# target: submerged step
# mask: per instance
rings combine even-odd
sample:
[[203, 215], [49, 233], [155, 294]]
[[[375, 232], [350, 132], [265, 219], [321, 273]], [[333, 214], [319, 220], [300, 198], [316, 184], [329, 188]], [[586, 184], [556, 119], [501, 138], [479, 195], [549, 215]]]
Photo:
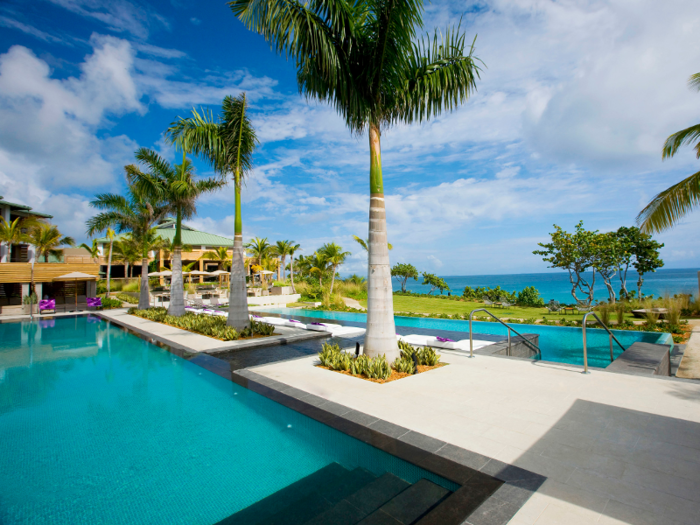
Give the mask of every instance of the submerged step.
[[390, 473], [385, 473], [340, 502], [332, 508], [309, 521], [304, 525], [354, 525], [408, 488], [410, 484]]
[[216, 525], [256, 525], [297, 501], [315, 491], [320, 487], [331, 483], [342, 475], [350, 474], [349, 470], [334, 462], [266, 497], [217, 523]]
[[301, 525], [332, 508], [338, 503], [372, 481], [377, 478], [373, 474], [366, 470], [359, 468], [343, 474], [329, 483], [319, 487], [314, 491], [259, 523], [261, 525]]
[[422, 479], [417, 482], [393, 498], [377, 510], [361, 521], [359, 525], [391, 524], [396, 523], [407, 525], [414, 523], [437, 505], [449, 495], [450, 491], [426, 479]]

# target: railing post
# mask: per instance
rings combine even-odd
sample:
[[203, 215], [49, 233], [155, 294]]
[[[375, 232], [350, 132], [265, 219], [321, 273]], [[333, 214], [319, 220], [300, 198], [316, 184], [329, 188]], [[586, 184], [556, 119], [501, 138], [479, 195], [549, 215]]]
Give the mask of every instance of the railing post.
[[583, 344], [583, 350], [584, 370], [583, 374], [588, 374], [587, 353], [586, 330], [586, 319], [589, 314], [585, 314], [583, 318], [582, 326]]
[[472, 322], [473, 310], [470, 314], [469, 321], [469, 329], [470, 349], [470, 353], [469, 357], [473, 359], [473, 341], [472, 326]]
[[612, 363], [614, 361], [613, 346], [613, 337], [612, 333], [609, 332], [610, 351], [610, 355], [611, 361]]
[[511, 348], [511, 331], [509, 327], [507, 332], [508, 336], [508, 356], [511, 356], [512, 353]]

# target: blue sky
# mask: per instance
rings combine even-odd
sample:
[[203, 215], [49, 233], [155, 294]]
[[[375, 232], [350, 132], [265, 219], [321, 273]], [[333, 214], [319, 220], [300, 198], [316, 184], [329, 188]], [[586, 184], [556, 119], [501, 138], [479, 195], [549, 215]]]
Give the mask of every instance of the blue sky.
[[[424, 29], [443, 28], [463, 16], [463, 26], [470, 37], [478, 33], [477, 54], [486, 64], [476, 95], [461, 108], [423, 125], [398, 126], [384, 132], [382, 145], [391, 259], [444, 275], [518, 273], [548, 271], [545, 263], [531, 253], [538, 242], [546, 241], [554, 223], [571, 230], [581, 218], [588, 228], [607, 230], [632, 224], [639, 210], [658, 192], [700, 168], [690, 149], [662, 163], [660, 152], [665, 136], [700, 120], [700, 95], [687, 89], [686, 78], [700, 70], [700, 13], [694, 0], [562, 0], [493, 0], [473, 2], [444, 1], [427, 4]], [[194, 105], [216, 109], [225, 95], [247, 92], [261, 144], [255, 155], [255, 170], [244, 191], [244, 235], [297, 240], [307, 255], [325, 242], [335, 241], [353, 253], [342, 273], [366, 273], [366, 256], [352, 240], [353, 233], [366, 237], [368, 204], [368, 138], [352, 136], [330, 107], [305, 100], [297, 92], [294, 66], [272, 52], [262, 38], [247, 31], [223, 2], [94, 0], [9, 1], [0, 4], [0, 192], [6, 199], [23, 202], [54, 215], [61, 230], [84, 241], [85, 220], [94, 212], [87, 203], [94, 194], [123, 188], [123, 165], [133, 162], [133, 151], [142, 146], [153, 148], [175, 162], [175, 153], [163, 143], [162, 133], [177, 116], [186, 116]], [[668, 268], [698, 267], [700, 214], [694, 213], [673, 230], [658, 237], [666, 245], [662, 254]], [[231, 188], [200, 201], [198, 217], [189, 223], [201, 229], [231, 237], [233, 229]], [[206, 164], [196, 163], [201, 176], [211, 174]]]

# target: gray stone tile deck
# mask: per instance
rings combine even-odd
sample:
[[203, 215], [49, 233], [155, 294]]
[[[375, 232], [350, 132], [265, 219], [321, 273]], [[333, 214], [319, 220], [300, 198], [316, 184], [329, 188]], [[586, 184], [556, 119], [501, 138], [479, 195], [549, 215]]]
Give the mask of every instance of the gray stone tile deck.
[[475, 453], [467, 458], [481, 472], [510, 481], [469, 518], [471, 524], [498, 522], [499, 516], [513, 516], [513, 498], [521, 488], [529, 497], [527, 471], [548, 477], [511, 520], [511, 524], [698, 524], [700, 513], [700, 385], [692, 382], [594, 371], [584, 376], [578, 367], [481, 356], [472, 359], [452, 354], [444, 358], [450, 365], [431, 372], [385, 384], [377, 384], [314, 367], [315, 356], [255, 367], [255, 373], [328, 400], [336, 413], [347, 407], [362, 414], [372, 424], [386, 426], [401, 441], [411, 443], [411, 430], [436, 440], [420, 445], [447, 443], [435, 452], [449, 459], [463, 449]]

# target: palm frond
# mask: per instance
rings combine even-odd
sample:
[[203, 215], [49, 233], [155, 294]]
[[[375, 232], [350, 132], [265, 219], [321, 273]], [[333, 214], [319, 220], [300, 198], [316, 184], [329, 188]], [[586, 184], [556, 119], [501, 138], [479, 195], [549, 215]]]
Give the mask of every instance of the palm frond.
[[480, 75], [480, 66], [481, 60], [474, 56], [475, 38], [467, 52], [466, 38], [458, 25], [457, 29], [447, 29], [444, 35], [436, 30], [432, 38], [428, 37], [415, 44], [411, 53], [407, 56], [404, 83], [395, 110], [391, 116], [392, 120], [407, 122], [417, 121], [421, 122], [447, 110], [451, 110], [463, 103], [476, 91], [476, 82]]
[[692, 74], [688, 81], [689, 86], [693, 89], [698, 89], [696, 90], [700, 91], [700, 73]]
[[698, 141], [693, 147], [696, 151], [697, 158], [700, 158], [700, 123], [673, 134], [667, 138], [663, 148], [662, 158], [665, 159], [674, 156], [682, 145]]
[[675, 225], [688, 213], [700, 203], [700, 172], [698, 172], [683, 180], [658, 194], [640, 213], [635, 219], [644, 233], [658, 233]]

